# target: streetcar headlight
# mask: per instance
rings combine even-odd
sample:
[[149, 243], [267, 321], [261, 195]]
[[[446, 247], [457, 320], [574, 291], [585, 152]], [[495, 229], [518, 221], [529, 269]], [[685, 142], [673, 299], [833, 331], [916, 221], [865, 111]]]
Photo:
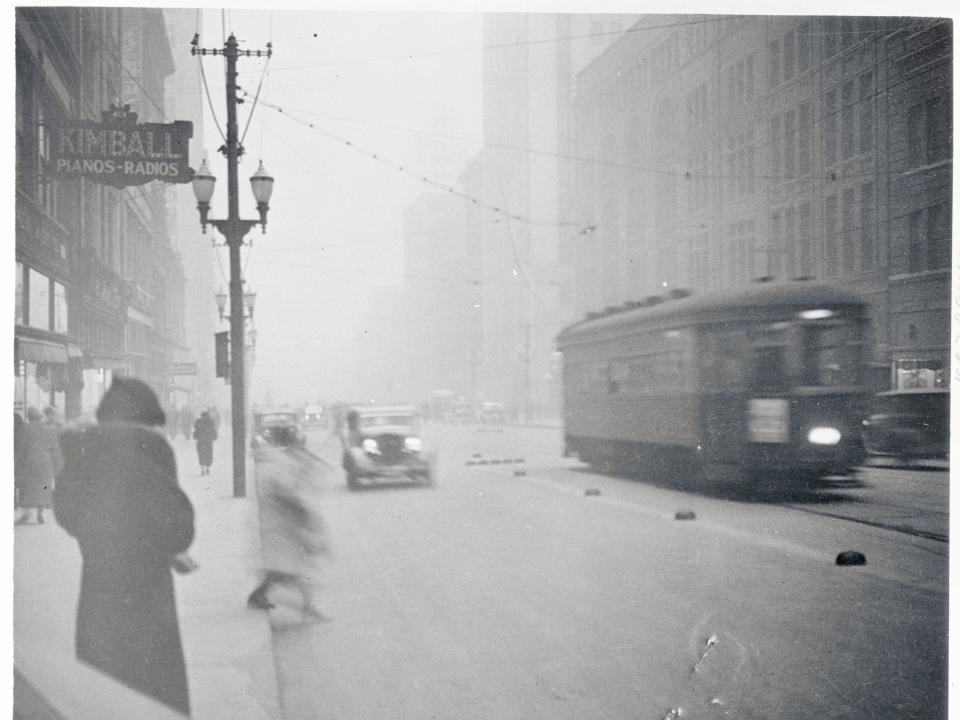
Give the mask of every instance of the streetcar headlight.
[[417, 437], [405, 437], [405, 447], [407, 450], [419, 452], [422, 446], [421, 439]]
[[824, 445], [835, 445], [841, 440], [841, 434], [837, 429], [830, 427], [814, 427], [809, 430], [807, 437], [809, 442], [813, 444]]
[[363, 439], [362, 448], [365, 452], [370, 453], [379, 454], [379, 449], [378, 444], [376, 440], [372, 438]]
[[812, 309], [804, 310], [798, 313], [798, 317], [805, 320], [816, 320], [825, 319], [833, 317], [835, 313], [832, 310], [823, 308]]

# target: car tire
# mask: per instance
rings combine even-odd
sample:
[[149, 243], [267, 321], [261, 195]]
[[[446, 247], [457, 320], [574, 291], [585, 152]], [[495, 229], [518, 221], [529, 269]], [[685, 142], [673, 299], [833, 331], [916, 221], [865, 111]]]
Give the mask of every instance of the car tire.
[[347, 471], [346, 476], [346, 484], [350, 490], [355, 490], [359, 488], [359, 480], [357, 475], [353, 472]]

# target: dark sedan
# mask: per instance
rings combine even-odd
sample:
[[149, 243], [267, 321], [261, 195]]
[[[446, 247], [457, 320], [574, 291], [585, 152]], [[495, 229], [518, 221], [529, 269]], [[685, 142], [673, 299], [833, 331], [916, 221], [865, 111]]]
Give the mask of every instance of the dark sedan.
[[863, 438], [867, 452], [874, 455], [892, 456], [904, 462], [922, 458], [946, 458], [949, 452], [950, 390], [943, 388], [926, 388], [883, 392], [874, 397], [871, 413], [863, 423]]
[[266, 411], [257, 411], [254, 415], [254, 443], [259, 445], [262, 441], [269, 445], [303, 447], [306, 440], [300, 421], [300, 414], [292, 410], [270, 410]]

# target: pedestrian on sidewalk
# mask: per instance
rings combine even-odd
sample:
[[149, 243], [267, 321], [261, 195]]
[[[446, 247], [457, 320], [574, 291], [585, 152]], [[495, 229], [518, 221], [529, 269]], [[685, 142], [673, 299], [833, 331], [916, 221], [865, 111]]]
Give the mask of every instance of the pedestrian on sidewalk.
[[178, 409], [174, 406], [172, 406], [166, 420], [166, 426], [167, 434], [170, 440], [175, 440], [179, 430], [179, 420], [180, 414]]
[[308, 620], [324, 621], [329, 619], [317, 609], [314, 599], [314, 587], [319, 571], [319, 558], [329, 551], [325, 525], [317, 508], [317, 492], [310, 475], [310, 467], [293, 447], [278, 447], [262, 476], [258, 471], [258, 480], [261, 484], [261, 533], [265, 540], [263, 552], [266, 567], [262, 581], [247, 598], [248, 607], [259, 609], [271, 609], [275, 607], [266, 594], [274, 584], [294, 585], [301, 594], [304, 618]]
[[196, 442], [198, 457], [201, 468], [201, 475], [209, 475], [210, 470], [213, 460], [213, 443], [217, 438], [216, 426], [208, 411], [204, 411], [199, 419], [195, 422], [193, 436]]
[[20, 465], [22, 454], [21, 455], [20, 445], [22, 441], [22, 430], [25, 424], [22, 415], [14, 411], [14, 509], [19, 508], [19, 483], [18, 478], [20, 474]]
[[190, 439], [194, 426], [194, 414], [192, 409], [188, 406], [184, 406], [181, 410], [179, 415], [180, 425], [180, 430], [184, 437], [188, 440]]
[[19, 504], [23, 511], [16, 524], [27, 524], [30, 520], [30, 509], [34, 510], [37, 524], [44, 524], [43, 509], [51, 507], [55, 478], [60, 472], [63, 466], [63, 459], [55, 431], [45, 423], [42, 413], [35, 407], [31, 406], [27, 411], [27, 423], [21, 428], [19, 441], [16, 445], [15, 482], [19, 497]]
[[98, 424], [68, 428], [61, 437], [66, 463], [53, 496], [57, 522], [78, 541], [83, 562], [76, 626], [76, 657], [134, 689], [151, 697], [189, 717], [189, 695], [171, 571], [172, 566], [182, 567], [186, 551], [194, 538], [194, 510], [178, 484], [174, 452], [162, 433], [165, 417], [153, 391], [142, 380], [116, 377], [97, 410]]

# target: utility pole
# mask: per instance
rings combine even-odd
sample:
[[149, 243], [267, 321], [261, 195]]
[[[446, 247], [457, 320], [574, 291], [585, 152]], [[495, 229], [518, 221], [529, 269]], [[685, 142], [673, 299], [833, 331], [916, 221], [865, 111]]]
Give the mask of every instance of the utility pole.
[[[239, 50], [235, 35], [231, 34], [222, 49], [200, 49], [196, 35], [190, 52], [194, 55], [223, 55], [226, 60], [227, 135], [225, 144], [220, 149], [227, 159], [228, 171], [228, 219], [210, 221], [224, 237], [229, 250], [230, 344], [230, 370], [233, 455], [233, 481], [234, 497], [246, 497], [246, 466], [245, 365], [244, 361], [245, 345], [244, 332], [245, 312], [240, 251], [248, 231], [258, 223], [266, 226], [266, 202], [259, 203], [261, 217], [259, 221], [241, 220], [239, 215], [238, 176], [238, 160], [244, 151], [238, 140], [237, 104], [244, 101], [237, 99], [237, 60], [239, 56], [271, 57], [273, 51], [269, 42], [265, 51]], [[205, 209], [201, 207], [201, 221], [205, 228], [207, 221]]]

